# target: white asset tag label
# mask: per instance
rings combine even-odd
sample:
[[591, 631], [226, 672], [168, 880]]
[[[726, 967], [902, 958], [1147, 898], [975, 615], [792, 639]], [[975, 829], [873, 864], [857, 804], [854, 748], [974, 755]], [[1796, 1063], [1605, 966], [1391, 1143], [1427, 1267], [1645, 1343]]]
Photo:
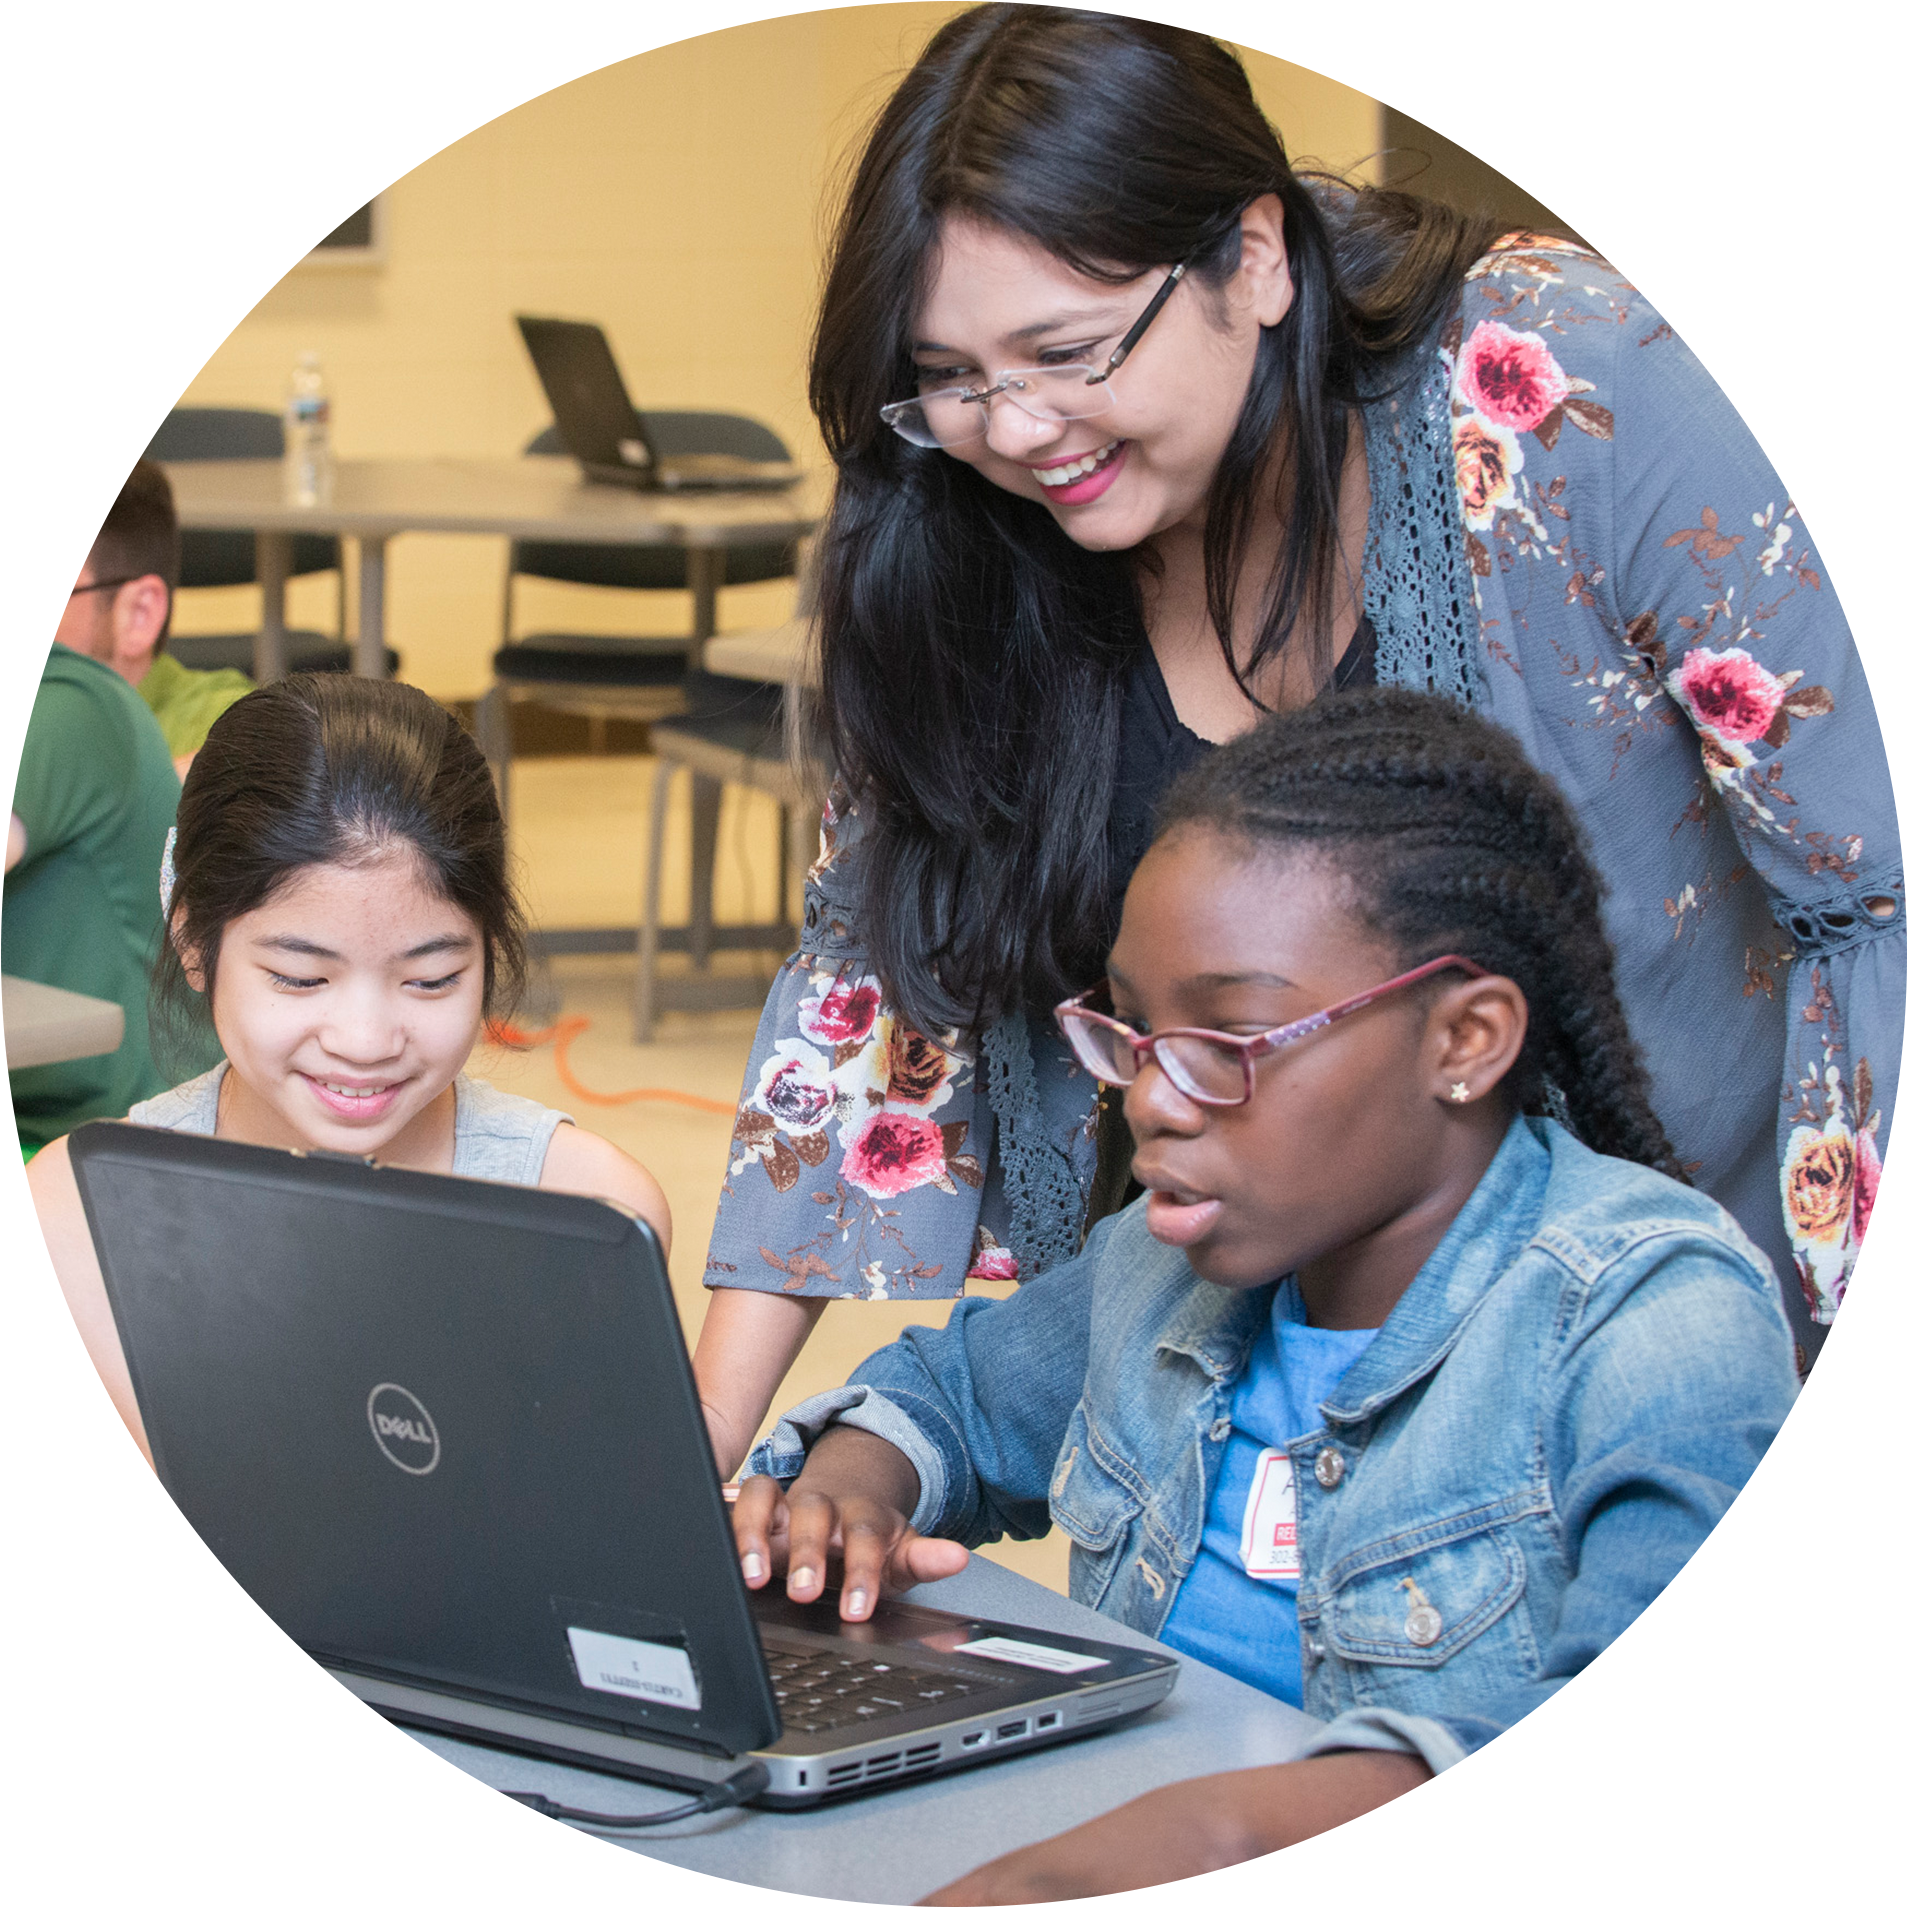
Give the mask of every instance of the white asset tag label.
[[1090, 1668], [1108, 1666], [1108, 1659], [1079, 1654], [1014, 1638], [992, 1636], [978, 1638], [957, 1646], [956, 1651], [1012, 1664], [1059, 1673], [1076, 1673]]
[[699, 1710], [703, 1704], [689, 1657], [684, 1650], [659, 1643], [630, 1639], [571, 1625], [566, 1631], [579, 1679], [586, 1688], [685, 1709]]
[[1259, 1455], [1243, 1519], [1239, 1554], [1247, 1575], [1256, 1580], [1296, 1580], [1300, 1574], [1295, 1487], [1290, 1458], [1282, 1451], [1266, 1448]]

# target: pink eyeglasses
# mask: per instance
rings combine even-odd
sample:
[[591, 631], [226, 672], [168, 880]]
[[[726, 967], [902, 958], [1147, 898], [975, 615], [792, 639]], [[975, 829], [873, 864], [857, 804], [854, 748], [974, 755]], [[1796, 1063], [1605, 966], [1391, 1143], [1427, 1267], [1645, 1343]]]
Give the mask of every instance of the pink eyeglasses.
[[1250, 1099], [1254, 1085], [1254, 1060], [1336, 1022], [1366, 1006], [1440, 972], [1456, 970], [1478, 979], [1488, 971], [1464, 956], [1443, 955], [1382, 984], [1312, 1014], [1248, 1037], [1198, 1028], [1171, 1028], [1145, 1036], [1085, 1002], [1105, 998], [1105, 982], [1060, 1005], [1055, 1012], [1080, 1063], [1095, 1077], [1111, 1085], [1130, 1086], [1148, 1057], [1154, 1057], [1173, 1086], [1196, 1103], [1213, 1106], [1241, 1105]]

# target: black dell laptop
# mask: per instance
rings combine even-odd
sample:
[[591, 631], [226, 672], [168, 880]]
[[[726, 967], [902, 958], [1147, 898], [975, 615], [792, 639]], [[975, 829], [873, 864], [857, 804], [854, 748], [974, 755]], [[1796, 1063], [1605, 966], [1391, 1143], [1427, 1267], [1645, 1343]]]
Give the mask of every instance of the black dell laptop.
[[76, 1130], [69, 1148], [158, 1476], [205, 1542], [264, 1611], [345, 1685], [393, 1721], [692, 1789], [731, 1779], [753, 1758], [769, 1770], [758, 1805], [799, 1808], [869, 1786], [958, 1768], [1103, 1726], [1161, 1701], [1177, 1676], [1171, 1656], [885, 1601], [868, 1624], [840, 1624], [832, 1596], [807, 1607], [745, 1587], [657, 1239], [634, 1215], [595, 1200], [111, 1123]]
[[800, 470], [788, 460], [760, 460], [718, 452], [666, 454], [659, 452], [645, 420], [628, 393], [602, 330], [595, 324], [519, 314], [516, 321], [546, 395], [563, 442], [589, 480], [645, 490], [678, 491], [786, 490], [800, 479]]

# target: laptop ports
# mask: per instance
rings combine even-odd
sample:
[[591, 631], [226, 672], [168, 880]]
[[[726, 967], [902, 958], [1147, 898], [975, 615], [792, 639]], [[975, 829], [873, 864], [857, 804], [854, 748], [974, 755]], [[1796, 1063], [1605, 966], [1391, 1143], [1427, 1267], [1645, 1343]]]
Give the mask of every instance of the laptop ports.
[[961, 1745], [962, 1751], [971, 1751], [987, 1744], [990, 1730], [983, 1729], [962, 1735]]
[[1060, 1712], [1049, 1712], [1038, 1717], [1035, 1723], [1035, 1731], [1044, 1731], [1059, 1727], [1062, 1718]]
[[1026, 1734], [1029, 1728], [1029, 1721], [1022, 1719], [1000, 1725], [996, 1731], [996, 1739], [1002, 1741], [1017, 1738]]

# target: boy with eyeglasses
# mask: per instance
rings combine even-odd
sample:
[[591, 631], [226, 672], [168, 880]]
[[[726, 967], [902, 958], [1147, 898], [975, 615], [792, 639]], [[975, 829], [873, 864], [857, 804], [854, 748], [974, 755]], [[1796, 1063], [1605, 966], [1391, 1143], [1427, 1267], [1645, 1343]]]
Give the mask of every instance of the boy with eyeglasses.
[[126, 1034], [116, 1052], [0, 1073], [0, 1187], [45, 1143], [89, 1119], [117, 1119], [134, 1103], [167, 1089], [147, 1037], [147, 966], [161, 933], [157, 875], [179, 799], [179, 780], [152, 711], [114, 670], [51, 640], [45, 628], [74, 497], [73, 444], [53, 414], [53, 394], [30, 364], [0, 361], [0, 972], [116, 1002], [126, 1012]]
[[1862, 112], [1853, 95], [1875, 54], [1874, 0], [1735, 0], [1735, 54], [1727, 70], [1735, 88], [1735, 118], [1756, 136], [1756, 145], [1794, 145], [1836, 155], [1877, 183], [1895, 209], [1900, 270], [1907, 274], [1907, 148], [1880, 114]]
[[181, 781], [215, 721], [252, 689], [252, 679], [236, 669], [191, 669], [165, 651], [172, 618], [172, 593], [179, 582], [179, 520], [165, 472], [134, 449], [90, 430], [71, 439], [78, 458], [78, 489], [45, 629], [50, 637], [124, 676], [157, 718]]
[[1894, 293], [1894, 214], [1880, 188], [1839, 157], [1795, 147], [1771, 147], [1722, 168], [1701, 192], [1701, 255], [1716, 320], [1735, 349], [1740, 375], [1816, 479], [1860, 560], [1907, 553], [1907, 446], [1848, 425], [1848, 417], [1879, 397], [1901, 342], [1901, 309]]

